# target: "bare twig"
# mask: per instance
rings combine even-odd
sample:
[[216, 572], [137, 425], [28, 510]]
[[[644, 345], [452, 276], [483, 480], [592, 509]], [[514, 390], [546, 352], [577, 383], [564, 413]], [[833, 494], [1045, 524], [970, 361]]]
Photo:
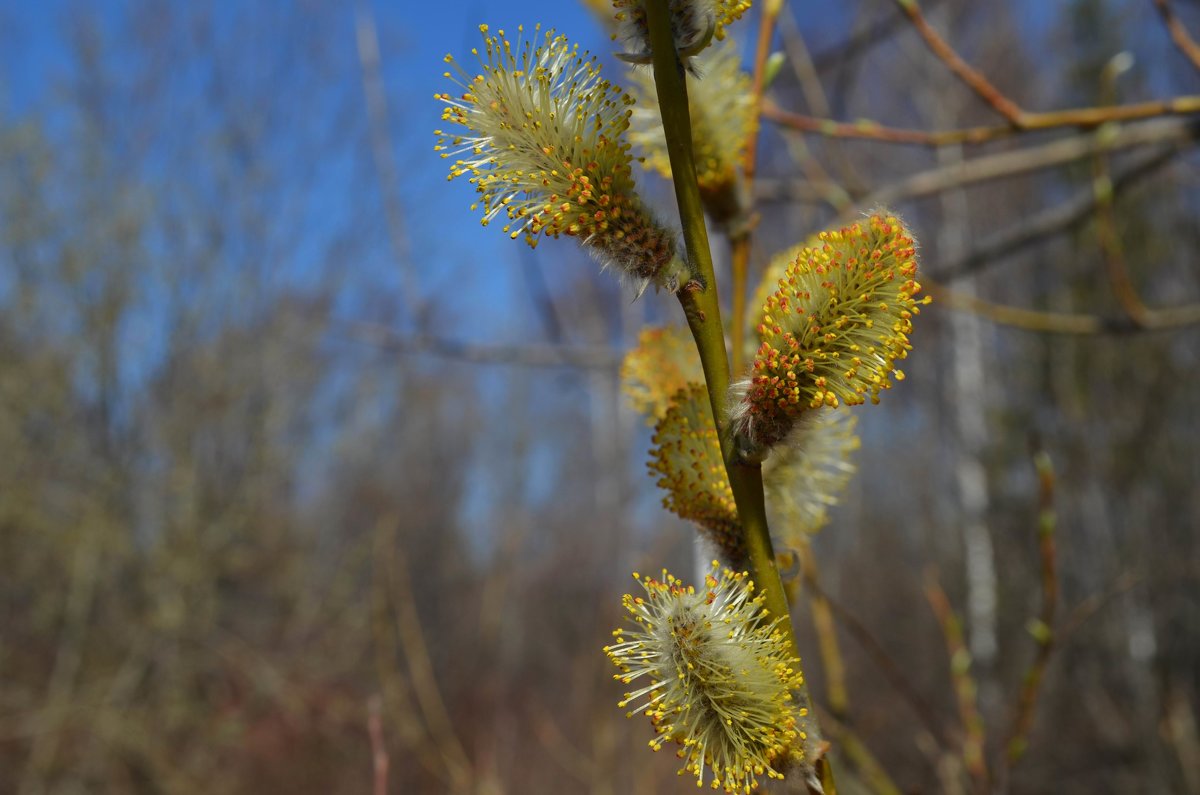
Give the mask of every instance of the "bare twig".
[[955, 310], [970, 312], [996, 323], [1033, 332], [1072, 335], [1126, 334], [1142, 331], [1165, 331], [1200, 323], [1200, 302], [1164, 309], [1148, 309], [1141, 323], [1135, 322], [1126, 317], [1107, 318], [1095, 315], [1066, 313], [1026, 309], [993, 303], [969, 294], [959, 292], [926, 278], [921, 281], [927, 292], [937, 303]]
[[1038, 536], [1041, 567], [1041, 605], [1038, 616], [1030, 624], [1030, 631], [1037, 645], [1035, 657], [1025, 675], [1019, 694], [1013, 723], [1004, 746], [1005, 754], [1000, 773], [1004, 779], [1023, 756], [1027, 749], [1040, 687], [1055, 644], [1055, 622], [1059, 592], [1056, 559], [1056, 515], [1054, 503], [1055, 475], [1049, 456], [1044, 452], [1039, 452], [1035, 457], [1039, 486]]
[[[863, 56], [876, 46], [889, 40], [896, 29], [907, 24], [907, 17], [900, 12], [876, 20], [856, 31], [845, 40], [826, 47], [813, 55], [813, 64], [819, 72], [843, 66], [849, 61]], [[936, 7], [942, 4], [945, 0], [928, 0], [926, 7]]]
[[[941, 262], [932, 273], [932, 278], [944, 283], [978, 272], [986, 266], [1003, 258], [1016, 254], [1030, 246], [1074, 227], [1091, 217], [1100, 201], [1096, 191], [1089, 185], [1064, 202], [1048, 208], [982, 240], [977, 246], [959, 259]], [[1173, 161], [1181, 150], [1177, 144], [1132, 157], [1130, 164], [1112, 179], [1111, 194], [1118, 195], [1125, 189]]]
[[374, 695], [368, 701], [368, 732], [370, 739], [372, 751], [373, 775], [373, 795], [387, 795], [388, 784], [389, 759], [383, 734], [382, 715], [382, 698], [378, 695]]
[[1114, 211], [1111, 184], [1105, 159], [1101, 156], [1097, 158], [1096, 174], [1097, 208], [1097, 232], [1112, 290], [1123, 310], [1131, 322], [1144, 329], [1150, 321], [1150, 311], [1140, 298], [1132, 281], [1117, 228], [1117, 219]]
[[62, 625], [50, 673], [45, 700], [46, 707], [39, 714], [39, 724], [32, 734], [33, 740], [17, 793], [39, 792], [41, 780], [59, 752], [64, 733], [64, 717], [74, 697], [83, 663], [85, 641], [91, 628], [89, 617], [92, 613], [99, 581], [104, 538], [98, 528], [80, 524], [81, 539], [75, 546], [70, 577], [62, 610]]
[[[392, 534], [381, 532], [376, 554], [383, 557], [383, 572], [394, 617], [396, 635], [404, 652], [415, 698], [430, 736], [441, 756], [456, 791], [469, 791], [472, 774], [471, 762], [455, 731], [438, 684], [415, 603], [408, 566], [400, 545]], [[380, 524], [394, 524], [394, 517], [385, 517]]]
[[904, 673], [902, 667], [893, 660], [883, 645], [863, 623], [847, 608], [821, 588], [818, 582], [812, 580], [805, 583], [807, 587], [826, 601], [835, 617], [863, 649], [902, 699], [907, 703], [924, 727], [940, 746], [949, 747], [950, 739], [931, 707]]
[[837, 636], [832, 610], [828, 599], [818, 585], [818, 569], [813, 551], [809, 543], [805, 542], [798, 545], [796, 552], [799, 558], [802, 576], [806, 584], [810, 586], [811, 593], [808, 601], [817, 637], [825, 675], [827, 696], [831, 713], [841, 721], [845, 721], [848, 715], [849, 701], [845, 678], [845, 666]]
[[821, 712], [821, 721], [840, 748], [841, 754], [852, 767], [856, 769], [863, 781], [875, 795], [901, 795], [902, 792], [883, 766], [853, 729], [828, 712]]
[[[916, 173], [877, 190], [858, 203], [858, 207], [870, 207], [934, 195], [950, 189], [1013, 177], [1071, 163], [1094, 155], [1100, 151], [1114, 152], [1122, 149], [1155, 144], [1183, 144], [1200, 138], [1200, 121], [1179, 119], [1160, 119], [1117, 129], [1102, 141], [1091, 135], [1077, 135], [1017, 150], [992, 154]], [[765, 199], [789, 198], [789, 184], [785, 182], [760, 180], [758, 194]], [[851, 216], [847, 215], [838, 220], [845, 222]]]
[[917, 173], [893, 185], [884, 187], [867, 197], [859, 206], [871, 206], [937, 194], [949, 189], [1018, 176], [1077, 161], [1103, 150], [1110, 151], [1150, 144], [1190, 141], [1200, 137], [1200, 123], [1165, 119], [1115, 130], [1108, 141], [1098, 141], [1094, 136], [1084, 135], [1056, 140], [1049, 143], [1008, 152], [1001, 152]]
[[416, 281], [404, 218], [404, 213], [398, 190], [400, 179], [388, 132], [388, 118], [387, 99], [381, 72], [377, 29], [370, 3], [363, 1], [356, 4], [356, 41], [368, 114], [373, 154], [379, 178], [389, 239], [401, 274], [402, 301], [414, 326], [418, 328], [422, 325]]
[[1200, 113], [1200, 96], [1186, 95], [1167, 99], [1113, 106], [1066, 109], [1041, 113], [1024, 113], [1021, 125], [980, 126], [945, 130], [927, 130], [890, 127], [871, 120], [844, 122], [786, 111], [769, 100], [763, 102], [762, 116], [783, 126], [802, 132], [813, 133], [835, 138], [872, 140], [878, 142], [936, 147], [961, 144], [981, 144], [1022, 133], [1067, 128], [1090, 128], [1111, 122], [1128, 122], [1176, 115], [1183, 116]]
[[1168, 0], [1153, 0], [1168, 29], [1171, 38], [1176, 47], [1187, 57], [1196, 68], [1200, 71], [1200, 45], [1191, 36], [1182, 22], [1176, 15]]
[[[1061, 646], [1107, 605], [1122, 595], [1150, 580], [1152, 573], [1145, 571], [1126, 571], [1116, 577], [1104, 591], [1092, 595], [1077, 603], [1071, 610], [1058, 631], [1058, 644]], [[1154, 581], [1159, 585], [1169, 582], [1182, 581], [1200, 581], [1200, 561], [1182, 561], [1179, 565], [1166, 570], [1153, 572]]]
[[[822, 116], [832, 116], [832, 110], [792, 7], [788, 5], [779, 18], [779, 31], [787, 57], [809, 107]], [[787, 142], [794, 159], [828, 204], [837, 212], [843, 211], [852, 201], [852, 191], [838, 182], [811, 152], [804, 136], [790, 136]], [[835, 141], [829, 152], [836, 159], [839, 170], [855, 184], [853, 192], [863, 192], [853, 165], [842, 147]], [[763, 108], [771, 102], [763, 99]]]
[[533, 730], [543, 748], [547, 750], [553, 760], [566, 772], [585, 784], [597, 777], [600, 772], [590, 755], [578, 748], [574, 744], [563, 732], [554, 719], [552, 711], [539, 704], [535, 708], [537, 713], [533, 718]]
[[908, 17], [914, 27], [930, 49], [946, 66], [952, 72], [998, 113], [1004, 117], [1014, 126], [1023, 126], [1024, 111], [1011, 100], [1006, 97], [984, 76], [964, 61], [950, 45], [928, 24], [915, 0], [896, 0], [897, 4]]
[[983, 792], [987, 790], [988, 774], [984, 753], [985, 745], [985, 727], [977, 703], [977, 687], [970, 671], [971, 658], [964, 642], [961, 621], [953, 610], [934, 573], [930, 571], [926, 578], [926, 597], [942, 628], [950, 661], [950, 668], [964, 732], [962, 751], [964, 764], [978, 791]]

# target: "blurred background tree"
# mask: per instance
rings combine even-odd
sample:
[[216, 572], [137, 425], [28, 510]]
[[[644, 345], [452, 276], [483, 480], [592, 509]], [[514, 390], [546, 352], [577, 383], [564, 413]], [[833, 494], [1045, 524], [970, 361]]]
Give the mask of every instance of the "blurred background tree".
[[[619, 361], [643, 324], [675, 312], [667, 296], [631, 297], [566, 244], [525, 252], [479, 230], [431, 152], [442, 52], [461, 49], [478, 24], [552, 23], [596, 52], [612, 46], [587, 11], [513, 2], [494, 20], [490, 8], [398, 10], [315, 0], [239, 7], [145, 2], [0, 7], [0, 631], [0, 792], [658, 792], [677, 785], [672, 761], [644, 753], [645, 727], [624, 721], [601, 652], [632, 568], [687, 567], [692, 532], [663, 511], [643, 469], [649, 433], [620, 396]], [[830, 675], [814, 650], [805, 661], [821, 707], [875, 753], [886, 779], [859, 765], [840, 782], [846, 791], [971, 791], [950, 661], [921, 587], [931, 569], [963, 617], [989, 759], [999, 759], [1036, 644], [1025, 627], [1040, 608], [1036, 450], [1054, 462], [1060, 590], [1056, 634], [1025, 757], [995, 788], [1042, 792], [1200, 792], [1200, 490], [1198, 342], [1189, 302], [1200, 301], [1196, 110], [1103, 126], [1077, 125], [940, 146], [894, 142], [864, 126], [815, 133], [803, 119], [872, 120], [885, 127], [929, 132], [1004, 122], [933, 55], [900, 4], [827, 1], [784, 7], [772, 42], [788, 59], [768, 92], [759, 155], [752, 275], [771, 254], [884, 200], [903, 212], [921, 239], [926, 271], [942, 292], [918, 332], [905, 390], [861, 418], [860, 472], [815, 547], [821, 590], [832, 602], [846, 671]], [[1200, 73], [1177, 31], [1200, 31], [1195, 4], [1131, 0], [957, 4], [927, 0], [924, 19], [1023, 110], [1124, 105], [1198, 93]], [[666, 184], [639, 174], [649, 194], [670, 205]], [[806, 649], [818, 648], [807, 610], [798, 610]]]

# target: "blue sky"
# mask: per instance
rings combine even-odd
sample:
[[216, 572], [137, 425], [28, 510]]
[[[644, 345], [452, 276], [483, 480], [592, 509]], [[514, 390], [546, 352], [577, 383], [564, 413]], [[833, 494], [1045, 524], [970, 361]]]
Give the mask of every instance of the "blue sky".
[[[436, 93], [450, 89], [442, 58], [448, 51], [469, 67], [469, 50], [480, 42], [479, 23], [508, 29], [540, 23], [553, 26], [583, 47], [604, 54], [616, 48], [594, 18], [576, 1], [553, 4], [528, 0], [417, 3], [373, 2], [381, 36], [383, 74], [390, 104], [389, 131], [402, 185], [398, 186], [422, 293], [438, 295], [438, 332], [470, 341], [522, 342], [542, 336], [521, 274], [529, 251], [494, 227], [483, 229], [470, 207], [474, 193], [464, 180], [447, 184], [445, 163], [433, 151], [433, 130], [442, 126]], [[45, 0], [35, 3], [0, 3], [0, 117], [54, 109], [59, 85], [73, 65], [66, 33], [84, 8], [103, 24], [114, 25], [135, 4], [123, 0]], [[356, 184], [350, 166], [336, 159], [326, 166], [322, 191], [312, 197], [307, 223], [294, 233], [319, 237], [323, 225], [333, 225], [347, 210], [347, 193], [378, 190], [375, 184]], [[341, 69], [336, 78], [349, 98], [348, 111], [363, 116], [361, 79], [354, 47], [354, 3], [313, 4], [333, 9], [331, 29], [323, 32]], [[802, 4], [805, 31], [814, 50], [823, 50], [849, 33], [846, 6], [838, 0], [816, 0]], [[544, 241], [535, 254], [552, 291], [582, 277], [593, 267], [570, 240]], [[363, 276], [366, 294], [358, 293], [338, 310], [353, 317], [381, 282], [394, 286], [394, 263], [382, 236], [367, 261], [351, 263]], [[1041, 0], [1021, 0], [1010, 6], [1028, 30], [1045, 31], [1063, 6]], [[239, 13], [267, 8], [275, 16], [286, 15], [291, 4], [281, 2], [212, 5], [225, 24], [236, 27]], [[289, 283], [304, 284], [309, 265], [301, 261], [289, 263]], [[480, 375], [481, 389], [500, 389], [504, 376], [494, 369]], [[734, 27], [733, 36], [745, 38], [753, 33], [753, 21]], [[535, 452], [535, 466], [551, 471], [556, 462]], [[620, 81], [618, 68], [608, 58], [608, 73]], [[577, 396], [587, 388], [576, 382], [567, 386]], [[282, 43], [264, 39], [258, 46], [267, 49]], [[549, 492], [539, 487], [532, 495], [535, 499]], [[394, 325], [406, 327], [406, 319], [396, 317]], [[554, 482], [548, 471], [539, 484]]]

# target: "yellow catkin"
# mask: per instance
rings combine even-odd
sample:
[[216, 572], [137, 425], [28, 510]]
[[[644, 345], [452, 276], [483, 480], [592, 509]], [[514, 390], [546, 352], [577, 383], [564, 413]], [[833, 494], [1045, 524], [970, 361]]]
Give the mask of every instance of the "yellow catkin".
[[632, 157], [626, 136], [633, 99], [602, 77], [597, 59], [549, 30], [535, 47], [540, 27], [530, 41], [521, 35], [511, 42], [502, 30], [493, 34], [483, 25], [483, 51], [474, 50], [482, 71], [471, 76], [448, 54], [444, 60], [454, 68], [444, 75], [459, 87], [457, 94], [439, 93], [434, 97], [445, 104], [442, 121], [465, 130], [437, 130], [436, 150], [445, 158], [454, 158], [448, 178], [467, 177], [481, 198], [484, 226], [499, 217], [505, 220], [504, 231], [535, 246], [541, 237], [573, 236], [605, 266], [613, 266], [633, 278], [674, 290], [686, 282], [686, 268], [676, 256], [676, 235], [658, 222], [637, 195], [632, 176]]
[[802, 249], [763, 305], [757, 332], [760, 340], [750, 379], [739, 385], [740, 397], [732, 416], [737, 428], [757, 444], [769, 447], [783, 440], [801, 415], [816, 408], [877, 402], [882, 391], [891, 387], [890, 378], [903, 379], [894, 362], [907, 357], [912, 321], [924, 300], [919, 300], [915, 241], [895, 216], [876, 214], [849, 226], [819, 234], [820, 245]]
[[730, 793], [750, 793], [762, 779], [780, 779], [790, 767], [801, 761], [799, 718], [803, 715], [791, 694], [803, 686], [803, 676], [786, 636], [767, 612], [747, 573], [723, 569], [715, 562], [702, 590], [686, 585], [664, 570], [660, 579], [636, 576], [645, 596], [624, 595], [623, 603], [632, 626], [614, 631], [614, 643], [603, 650], [620, 670], [615, 679], [635, 688], [625, 693], [618, 706], [629, 709], [628, 716], [645, 713], [655, 730], [649, 745], [656, 751], [673, 741], [686, 771], [696, 775], [697, 783]]
[[621, 370], [622, 387], [634, 408], [645, 416], [648, 424], [655, 425], [666, 412], [674, 395], [690, 383], [703, 381], [703, 373], [700, 360], [690, 333], [685, 327], [645, 327], [639, 334], [637, 343], [624, 357]]
[[736, 505], [724, 465], [706, 388], [701, 384], [689, 384], [675, 394], [655, 429], [648, 467], [658, 477], [657, 485], [667, 493], [662, 500], [664, 507], [676, 515], [697, 525], [703, 534], [721, 553], [726, 563], [736, 566], [744, 565], [746, 555]]

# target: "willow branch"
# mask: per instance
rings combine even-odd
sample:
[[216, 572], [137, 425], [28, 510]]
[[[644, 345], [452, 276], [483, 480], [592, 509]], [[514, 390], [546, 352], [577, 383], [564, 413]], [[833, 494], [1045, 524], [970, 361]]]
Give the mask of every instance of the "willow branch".
[[1013, 126], [1023, 126], [1024, 113], [1019, 106], [1005, 96], [984, 76], [964, 61], [950, 45], [928, 24], [915, 0], [895, 0], [931, 51], [945, 64], [947, 68], [999, 114], [1008, 120]]
[[1169, 0], [1152, 0], [1163, 19], [1173, 43], [1191, 62], [1200, 71], [1200, 45], [1191, 36], [1182, 22], [1174, 12]]
[[1067, 109], [1037, 113], [1023, 113], [1021, 125], [980, 126], [936, 131], [890, 127], [869, 119], [847, 122], [790, 112], [768, 100], [763, 103], [762, 116], [782, 126], [802, 132], [819, 134], [831, 138], [872, 140], [878, 142], [936, 147], [964, 144], [980, 144], [1023, 133], [1065, 128], [1088, 128], [1111, 122], [1128, 122], [1168, 116], [1200, 113], [1200, 95], [1184, 95], [1166, 99], [1120, 105]]
[[1055, 540], [1056, 518], [1054, 503], [1055, 475], [1049, 456], [1042, 451], [1034, 458], [1039, 482], [1038, 540], [1041, 565], [1041, 608], [1030, 629], [1037, 645], [1035, 657], [1023, 679], [1014, 720], [1005, 749], [1006, 770], [1012, 768], [1026, 752], [1040, 686], [1055, 644], [1054, 625], [1058, 601], [1057, 553]]
[[804, 582], [811, 590], [808, 601], [822, 659], [826, 682], [826, 693], [830, 711], [839, 721], [846, 721], [849, 709], [849, 700], [845, 674], [845, 665], [838, 640], [831, 606], [818, 581], [818, 569], [811, 545], [806, 541], [796, 549]]
[[1102, 139], [1092, 135], [1080, 135], [1014, 151], [996, 153], [917, 173], [876, 191], [860, 202], [859, 207], [887, 205], [903, 200], [935, 195], [947, 190], [1018, 176], [1068, 164], [1094, 155], [1102, 151], [1111, 152], [1143, 145], [1180, 143], [1192, 141], [1200, 137], [1200, 120], [1162, 119], [1117, 129]]
[[926, 597], [943, 631], [950, 662], [951, 674], [965, 735], [962, 748], [963, 762], [980, 792], [986, 791], [988, 778], [985, 756], [985, 732], [984, 723], [977, 704], [977, 686], [970, 672], [970, 655], [964, 643], [961, 621], [953, 610], [943, 589], [931, 572], [926, 581]]
[[921, 284], [937, 303], [955, 310], [969, 312], [998, 324], [1033, 332], [1069, 335], [1129, 334], [1144, 331], [1166, 331], [1200, 323], [1200, 302], [1162, 309], [1147, 309], [1140, 323], [1125, 316], [1113, 318], [1087, 314], [1066, 313], [1027, 309], [998, 304], [945, 287], [926, 277]]
[[829, 606], [833, 614], [851, 637], [860, 645], [894, 690], [908, 705], [926, 730], [941, 747], [949, 747], [949, 738], [931, 706], [921, 695], [919, 691], [904, 672], [902, 667], [890, 656], [884, 646], [857, 616], [828, 593], [815, 581], [806, 582], [806, 586], [822, 597]]
[[[726, 420], [730, 374], [711, 255], [694, 165], [690, 116], [683, 66], [674, 47], [667, 0], [649, 0], [646, 5], [655, 81], [689, 264], [696, 278], [677, 293], [701, 359], [726, 471], [733, 491], [755, 585], [763, 595], [766, 609], [779, 620], [798, 660], [799, 655], [783, 585], [777, 568], [767, 523], [760, 465], [741, 462]], [[808, 712], [803, 749], [806, 759], [815, 766], [818, 777], [829, 768], [821, 753], [821, 741], [806, 684], [797, 695], [800, 709]], [[822, 792], [820, 784], [809, 782], [810, 793]], [[832, 780], [824, 791], [832, 795]]]
[[[930, 273], [933, 278], [944, 283], [973, 274], [1002, 258], [1011, 256], [1039, 242], [1077, 226], [1092, 216], [1100, 202], [1096, 191], [1089, 185], [1064, 202], [1050, 207], [985, 238], [961, 258], [946, 261]], [[1173, 161], [1182, 148], [1178, 145], [1171, 145], [1131, 158], [1130, 163], [1111, 180], [1111, 192], [1114, 196]]]
[[1103, 151], [1093, 158], [1093, 192], [1096, 197], [1096, 230], [1104, 262], [1112, 290], [1118, 302], [1131, 322], [1140, 327], [1145, 327], [1149, 310], [1140, 298], [1131, 278], [1120, 235], [1114, 206], [1115, 196], [1108, 157]]

